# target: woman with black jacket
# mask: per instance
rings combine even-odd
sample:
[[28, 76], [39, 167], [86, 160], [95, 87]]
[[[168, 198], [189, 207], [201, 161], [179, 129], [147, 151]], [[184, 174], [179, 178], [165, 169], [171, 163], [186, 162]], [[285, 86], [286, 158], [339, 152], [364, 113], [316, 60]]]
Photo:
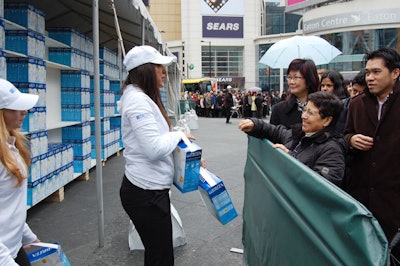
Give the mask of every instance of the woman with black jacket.
[[319, 86], [319, 79], [316, 67], [313, 61], [309, 59], [294, 59], [289, 65], [286, 78], [289, 89], [289, 93], [285, 100], [283, 100], [273, 106], [270, 119], [270, 123], [274, 125], [283, 125], [288, 128], [292, 125], [302, 122], [301, 117], [302, 111], [307, 102], [307, 96], [312, 93], [317, 91]]
[[251, 118], [242, 120], [239, 124], [239, 129], [245, 132], [249, 135], [259, 138], [265, 138], [275, 143], [274, 147], [289, 153], [294, 157], [330, 181], [339, 186], [343, 178], [345, 169], [345, 160], [346, 144], [343, 139], [335, 130], [335, 125], [338, 119], [343, 106], [342, 101], [334, 95], [327, 92], [317, 92], [309, 95], [307, 104], [305, 107], [301, 116], [302, 120], [302, 124], [297, 124], [288, 129], [282, 125], [274, 126], [260, 119]]

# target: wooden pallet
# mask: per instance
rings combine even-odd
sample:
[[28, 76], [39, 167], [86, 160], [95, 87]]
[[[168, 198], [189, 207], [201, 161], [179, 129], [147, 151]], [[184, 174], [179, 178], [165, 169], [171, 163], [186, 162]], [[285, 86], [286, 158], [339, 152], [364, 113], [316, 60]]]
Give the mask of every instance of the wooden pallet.
[[83, 181], [88, 181], [89, 179], [89, 171], [88, 171], [84, 173], [83, 174], [76, 178], [76, 180]]
[[104, 167], [105, 166], [108, 159], [114, 156], [120, 156], [121, 154], [120, 155], [120, 150], [117, 151], [117, 152], [113, 154], [106, 158], [107, 159], [102, 160], [102, 166]]
[[62, 202], [64, 199], [64, 187], [62, 187], [60, 188], [52, 194], [45, 199], [46, 202]]
[[[62, 202], [64, 199], [64, 186], [63, 186], [56, 191], [50, 195], [44, 200], [47, 202]], [[78, 177], [77, 176], [76, 180], [83, 181], [88, 181], [89, 179], [89, 170]]]

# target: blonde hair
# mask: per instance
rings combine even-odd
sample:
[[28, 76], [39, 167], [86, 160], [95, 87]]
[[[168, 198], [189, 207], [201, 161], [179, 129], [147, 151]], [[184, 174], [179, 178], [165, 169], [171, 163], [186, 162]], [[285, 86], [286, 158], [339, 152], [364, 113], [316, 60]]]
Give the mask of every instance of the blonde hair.
[[10, 133], [7, 129], [4, 117], [4, 109], [0, 109], [0, 161], [3, 165], [9, 174], [13, 175], [18, 181], [17, 187], [21, 185], [24, 179], [28, 178], [28, 176], [24, 176], [25, 171], [21, 171], [20, 166], [13, 156], [12, 157], [12, 152], [7, 144], [11, 136], [15, 137], [15, 146], [19, 151], [19, 153], [28, 168], [29, 168], [31, 160], [30, 155], [30, 151], [27, 144], [27, 138], [17, 130], [11, 130]]

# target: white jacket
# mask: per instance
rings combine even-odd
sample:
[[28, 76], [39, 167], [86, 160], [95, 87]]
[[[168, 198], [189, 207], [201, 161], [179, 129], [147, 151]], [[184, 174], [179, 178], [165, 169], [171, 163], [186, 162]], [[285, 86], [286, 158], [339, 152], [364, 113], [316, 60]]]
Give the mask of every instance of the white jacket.
[[[0, 265], [4, 266], [17, 265], [14, 260], [20, 248], [24, 245], [31, 243], [37, 239], [36, 235], [32, 232], [26, 222], [27, 198], [27, 182], [26, 178], [22, 183], [21, 186], [17, 186], [17, 179], [9, 174], [2, 164], [0, 164]], [[15, 159], [19, 162], [20, 169], [26, 173], [27, 169], [16, 147], [14, 146], [15, 138], [11, 136], [11, 143], [9, 147], [14, 154]]]
[[172, 153], [184, 134], [183, 132], [170, 132], [168, 125], [157, 105], [139, 88], [132, 85], [127, 85], [118, 105], [118, 109], [122, 117], [122, 140], [124, 144], [125, 150], [123, 154], [126, 160], [125, 169], [125, 175], [134, 185], [144, 189], [158, 190], [170, 188], [173, 181], [174, 169], [174, 162]]

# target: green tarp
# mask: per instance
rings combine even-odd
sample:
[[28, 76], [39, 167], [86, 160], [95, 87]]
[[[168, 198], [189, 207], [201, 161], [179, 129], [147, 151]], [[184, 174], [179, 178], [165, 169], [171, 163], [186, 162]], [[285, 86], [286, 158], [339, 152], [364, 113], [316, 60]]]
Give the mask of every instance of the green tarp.
[[179, 100], [179, 105], [181, 114], [184, 114], [185, 112], [190, 110], [191, 109], [195, 110], [196, 104], [193, 100]]
[[386, 265], [387, 261], [388, 244], [382, 229], [369, 210], [349, 195], [289, 155], [279, 150], [274, 149], [269, 141], [249, 137], [248, 146], [248, 152], [244, 175], [245, 179], [245, 196], [243, 214], [243, 241], [246, 261], [249, 266], [266, 265], [280, 266], [289, 265], [364, 265]]

